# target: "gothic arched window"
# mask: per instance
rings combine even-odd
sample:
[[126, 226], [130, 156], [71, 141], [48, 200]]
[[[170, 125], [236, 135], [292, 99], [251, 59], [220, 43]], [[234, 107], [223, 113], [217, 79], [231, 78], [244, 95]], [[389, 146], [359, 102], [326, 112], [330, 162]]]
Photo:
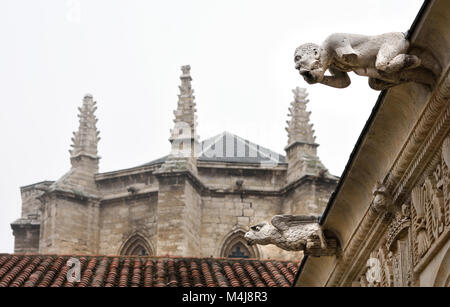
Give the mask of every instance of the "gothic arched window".
[[152, 254], [152, 250], [151, 247], [145, 238], [138, 234], [136, 234], [127, 240], [122, 246], [120, 254], [123, 255], [143, 256], [147, 256]]
[[250, 252], [247, 247], [246, 247], [240, 242], [238, 242], [231, 247], [228, 255], [227, 256], [227, 257], [232, 258], [250, 258]]
[[232, 233], [226, 238], [224, 243], [221, 249], [221, 257], [234, 258], [258, 258], [259, 254], [257, 248], [254, 246], [248, 246], [244, 237], [244, 232], [240, 230]]

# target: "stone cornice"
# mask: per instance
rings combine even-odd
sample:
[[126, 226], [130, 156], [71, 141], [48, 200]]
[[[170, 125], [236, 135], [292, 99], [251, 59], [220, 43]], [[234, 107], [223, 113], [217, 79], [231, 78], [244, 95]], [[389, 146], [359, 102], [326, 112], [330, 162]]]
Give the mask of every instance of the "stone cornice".
[[141, 190], [135, 193], [126, 192], [102, 198], [101, 201], [102, 204], [118, 201], [125, 200], [130, 200], [141, 199], [158, 193], [158, 189], [156, 188], [153, 188], [149, 189]]
[[71, 200], [75, 200], [82, 203], [90, 201], [100, 201], [101, 199], [102, 198], [98, 196], [85, 194], [56, 188], [50, 191], [46, 191], [41, 197], [55, 196], [59, 198], [67, 199]]
[[199, 178], [189, 170], [183, 170], [182, 171], [178, 171], [162, 172], [153, 174], [158, 178], [171, 177], [185, 176], [187, 178], [197, 191], [200, 194], [204, 192], [207, 188]]
[[[215, 162], [197, 160], [197, 168], [200, 169], [212, 168], [217, 169], [237, 169], [267, 171], [286, 171], [287, 167], [287, 163], [281, 163], [277, 166], [273, 167], [263, 167], [259, 164], [237, 163]], [[152, 173], [160, 167], [164, 162], [147, 166], [141, 166], [120, 170], [103, 173], [99, 173], [95, 175], [95, 181], [101, 181], [114, 179], [127, 176], [131, 176], [146, 173]]]
[[135, 175], [149, 172], [151, 173], [160, 167], [163, 163], [162, 161], [161, 163], [148, 166], [140, 166], [126, 169], [108, 172], [104, 173], [100, 173], [95, 175], [95, 179], [96, 181], [100, 181], [114, 179], [122, 177]]
[[203, 168], [220, 169], [236, 169], [268, 171], [286, 171], [287, 167], [287, 163], [280, 163], [276, 166], [269, 166], [265, 167], [260, 164], [262, 163], [241, 163], [219, 162], [213, 162], [201, 160], [197, 160], [197, 168], [199, 169]]
[[342, 252], [337, 260], [337, 264], [333, 269], [326, 284], [328, 286], [338, 286], [343, 285], [348, 278], [344, 277], [354, 274], [364, 265], [361, 261], [366, 259], [372, 249], [367, 247], [373, 247], [377, 242], [380, 236], [382, 236], [388, 225], [388, 221], [391, 220], [390, 214], [386, 212], [381, 215], [370, 206], [361, 221], [353, 235], [346, 246], [342, 248]]
[[39, 229], [40, 227], [40, 221], [32, 221], [34, 222], [29, 221], [28, 222], [24, 222], [20, 223], [14, 222], [10, 224], [12, 230], [23, 229]]
[[450, 95], [450, 68], [448, 66], [440, 83], [435, 89], [426, 107], [404, 145], [389, 173], [386, 182], [389, 190], [393, 191], [393, 201], [402, 201], [405, 193], [409, 191], [419, 175], [427, 165], [440, 144], [448, 133], [450, 126], [450, 105], [448, 102]]
[[24, 192], [28, 190], [35, 189], [39, 189], [43, 186], [47, 186], [47, 187], [54, 183], [54, 181], [50, 181], [46, 180], [48, 181], [43, 181], [28, 185], [20, 187], [21, 192]]

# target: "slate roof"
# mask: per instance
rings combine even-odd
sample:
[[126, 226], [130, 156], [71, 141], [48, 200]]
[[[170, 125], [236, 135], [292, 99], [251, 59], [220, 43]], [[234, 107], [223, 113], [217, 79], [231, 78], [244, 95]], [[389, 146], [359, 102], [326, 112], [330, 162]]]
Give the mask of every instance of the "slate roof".
[[[297, 271], [298, 263], [282, 261], [228, 258], [193, 258], [171, 257], [119, 256], [78, 256], [36, 255], [2, 254], [0, 258], [0, 287], [182, 287], [237, 287], [241, 286], [246, 287], [290, 287]], [[79, 259], [81, 266], [80, 283], [69, 282], [66, 277], [68, 271], [72, 266], [67, 265], [67, 260], [73, 257]]]
[[[229, 132], [222, 132], [222, 133], [201, 142], [201, 151], [199, 154], [198, 161], [220, 162], [231, 163], [239, 163], [258, 164], [271, 163], [282, 164], [286, 163], [286, 157], [264, 147], [249, 141]], [[145, 166], [157, 164], [165, 162], [168, 156], [165, 156], [145, 164]]]

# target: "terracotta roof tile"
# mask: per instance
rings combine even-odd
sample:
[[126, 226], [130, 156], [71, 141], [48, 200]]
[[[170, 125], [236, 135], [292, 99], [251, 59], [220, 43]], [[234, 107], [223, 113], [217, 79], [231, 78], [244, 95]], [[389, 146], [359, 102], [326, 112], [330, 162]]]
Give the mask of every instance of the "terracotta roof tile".
[[154, 278], [153, 280], [154, 265], [152, 260], [150, 259], [149, 259], [145, 262], [144, 279], [144, 287], [152, 287]]
[[[172, 257], [122, 256], [72, 256], [42, 255], [15, 255], [0, 255], [0, 287], [125, 287], [192, 287], [242, 287], [288, 287], [292, 284], [299, 263], [271, 260], [242, 259], [228, 258], [194, 258]], [[67, 274], [73, 266], [69, 266], [68, 261], [71, 257], [80, 260], [80, 282], [67, 280]]]
[[106, 272], [108, 268], [108, 258], [104, 257], [100, 262], [96, 270], [96, 272], [93, 278], [91, 286], [96, 287], [101, 287], [103, 284], [106, 276]]
[[142, 271], [141, 266], [142, 268], [142, 263], [140, 258], [135, 258], [133, 264], [133, 271], [131, 279], [131, 287], [139, 287], [141, 284], [141, 275]]

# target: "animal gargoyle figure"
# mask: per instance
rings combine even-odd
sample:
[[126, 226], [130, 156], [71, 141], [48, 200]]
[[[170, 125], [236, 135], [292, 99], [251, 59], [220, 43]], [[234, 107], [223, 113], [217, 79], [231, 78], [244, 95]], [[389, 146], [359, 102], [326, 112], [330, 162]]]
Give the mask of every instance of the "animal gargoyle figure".
[[[430, 87], [434, 87], [436, 76], [440, 74], [440, 66], [431, 54], [417, 48], [413, 48], [416, 55], [408, 52], [410, 45], [409, 41], [405, 38], [405, 34], [400, 32], [393, 32], [374, 36], [370, 36], [354, 34], [336, 33], [329, 36], [320, 46], [310, 43], [303, 44], [296, 49], [294, 57], [295, 67], [306, 82], [310, 84], [321, 83], [332, 87], [343, 88], [349, 86], [351, 82], [347, 73], [352, 71], [359, 75], [369, 77], [369, 85], [372, 89], [381, 90], [406, 82], [415, 82], [424, 84]], [[324, 75], [327, 69], [331, 75]]]
[[[271, 220], [271, 226], [268, 222], [263, 222], [251, 227], [244, 237], [249, 245], [256, 244], [264, 245], [273, 244], [284, 250], [293, 251], [303, 251], [307, 254], [321, 255], [322, 254], [329, 254], [331, 250], [335, 249], [335, 244], [331, 249], [328, 245], [318, 221], [318, 217], [312, 216], [276, 215]], [[320, 242], [319, 251], [317, 249], [317, 242]], [[321, 249], [324, 253], [320, 253]]]

